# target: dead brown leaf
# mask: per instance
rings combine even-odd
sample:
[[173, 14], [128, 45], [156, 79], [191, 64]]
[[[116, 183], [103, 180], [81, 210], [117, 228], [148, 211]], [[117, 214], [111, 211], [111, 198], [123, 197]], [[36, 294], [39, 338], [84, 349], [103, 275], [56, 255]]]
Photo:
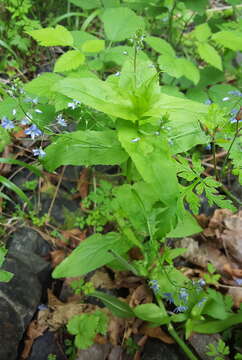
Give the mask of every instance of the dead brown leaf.
[[153, 299], [153, 296], [151, 291], [146, 284], [142, 284], [135, 289], [132, 294], [129, 301], [129, 305], [132, 307], [135, 307], [139, 305], [147, 303], [151, 303]]
[[53, 268], [54, 268], [64, 260], [66, 256], [66, 254], [64, 250], [55, 250], [50, 252], [51, 260], [51, 264]]
[[242, 288], [240, 287], [236, 287], [238, 288], [232, 287], [234, 288], [229, 288], [229, 290], [227, 294], [228, 295], [232, 296], [235, 308], [239, 308], [241, 303], [242, 303]]
[[99, 288], [110, 289], [116, 288], [116, 286], [112, 279], [110, 277], [107, 271], [104, 270], [106, 269], [102, 269], [95, 271], [94, 275], [90, 278], [90, 282], [92, 282], [95, 288]]
[[175, 342], [172, 338], [161, 329], [161, 327], [149, 327], [148, 324], [143, 324], [139, 331], [141, 334], [146, 335], [153, 338], [156, 338], [162, 341], [167, 344], [171, 344]]
[[[81, 171], [77, 186], [77, 189], [81, 198], [83, 199], [86, 198], [89, 192], [89, 184], [90, 170], [89, 168], [85, 168]], [[75, 196], [76, 198], [76, 195]]]
[[125, 320], [121, 318], [118, 318], [114, 316], [111, 316], [108, 329], [109, 334], [109, 338], [112, 345], [118, 345], [120, 342], [120, 338], [121, 340], [125, 327]]
[[224, 222], [226, 226], [226, 228], [223, 232], [221, 236], [221, 238], [223, 242], [224, 247], [232, 258], [237, 262], [239, 266], [241, 265], [242, 267], [242, 212], [238, 213], [240, 214], [225, 217]]

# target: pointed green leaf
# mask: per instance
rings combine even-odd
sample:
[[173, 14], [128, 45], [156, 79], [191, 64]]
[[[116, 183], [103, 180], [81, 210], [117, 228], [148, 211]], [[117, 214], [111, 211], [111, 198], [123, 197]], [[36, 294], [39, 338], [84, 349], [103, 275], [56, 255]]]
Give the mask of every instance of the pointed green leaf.
[[113, 296], [103, 293], [99, 291], [96, 291], [90, 295], [94, 296], [101, 300], [104, 304], [115, 316], [123, 318], [130, 318], [134, 317], [134, 314], [131, 308], [128, 304], [123, 301], [120, 300]]
[[105, 49], [105, 41], [103, 40], [86, 40], [82, 46], [82, 51], [88, 53], [97, 53]]
[[195, 85], [199, 82], [200, 78], [200, 74], [198, 68], [190, 61], [184, 58], [178, 58], [176, 61], [176, 65], [177, 67], [182, 69], [182, 75], [186, 77], [188, 79], [192, 81]]
[[165, 55], [169, 55], [175, 57], [175, 52], [170, 44], [165, 40], [164, 39], [152, 36], [150, 36], [145, 38], [145, 42], [152, 48], [159, 53]]
[[221, 45], [234, 51], [238, 51], [242, 50], [242, 32], [236, 31], [222, 31], [215, 33], [212, 37], [212, 39], [220, 45]]
[[145, 321], [157, 324], [162, 324], [167, 323], [169, 322], [169, 318], [165, 310], [155, 304], [150, 303], [148, 304], [143, 304], [136, 307], [133, 310], [136, 316], [141, 319]]
[[194, 37], [195, 36], [198, 41], [202, 42], [207, 40], [212, 33], [211, 32], [209, 25], [206, 23], [202, 24], [201, 24], [197, 26], [193, 32]]
[[54, 67], [54, 72], [56, 72], [69, 71], [77, 68], [84, 63], [85, 59], [85, 57], [83, 53], [82, 53], [78, 50], [69, 50], [69, 51], [60, 56], [57, 60]]
[[198, 43], [197, 49], [199, 54], [201, 58], [211, 65], [218, 69], [222, 71], [222, 61], [220, 56], [216, 49], [209, 44], [207, 43]]
[[35, 39], [40, 45], [45, 46], [72, 46], [73, 44], [73, 38], [70, 32], [64, 27], [60, 25], [58, 25], [54, 28], [43, 28], [39, 30], [34, 30], [26, 32]]

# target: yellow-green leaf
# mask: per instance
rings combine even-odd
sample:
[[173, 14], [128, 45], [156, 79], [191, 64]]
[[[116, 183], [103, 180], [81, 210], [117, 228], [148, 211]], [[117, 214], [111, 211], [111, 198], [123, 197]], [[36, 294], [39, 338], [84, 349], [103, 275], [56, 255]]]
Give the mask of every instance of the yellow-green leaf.
[[35, 39], [40, 45], [45, 46], [72, 46], [73, 44], [73, 38], [71, 33], [64, 27], [60, 25], [58, 25], [54, 28], [43, 28], [38, 30], [34, 30], [27, 32], [27, 33]]
[[67, 71], [75, 69], [84, 63], [85, 59], [85, 57], [83, 53], [82, 53], [78, 50], [70, 50], [58, 58], [58, 59], [55, 64], [54, 71], [54, 72], [58, 72]]
[[105, 41], [103, 40], [87, 40], [82, 46], [82, 51], [88, 53], [97, 53], [105, 49]]
[[211, 65], [218, 69], [222, 71], [222, 62], [221, 58], [219, 54], [215, 49], [215, 48], [210, 45], [210, 44], [203, 42], [205, 43], [199, 43], [197, 47], [198, 52], [201, 58]]

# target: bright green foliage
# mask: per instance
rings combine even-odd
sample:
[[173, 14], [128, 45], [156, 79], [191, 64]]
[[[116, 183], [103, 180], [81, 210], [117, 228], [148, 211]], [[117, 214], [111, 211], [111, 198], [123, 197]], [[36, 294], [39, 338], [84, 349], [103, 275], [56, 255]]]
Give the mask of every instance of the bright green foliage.
[[73, 335], [75, 335], [75, 346], [79, 349], [85, 349], [89, 347], [93, 344], [96, 334], [101, 334], [105, 335], [107, 330], [107, 324], [108, 318], [103, 312], [99, 311], [94, 311], [96, 312], [90, 314], [86, 313], [81, 315], [77, 315], [70, 319], [67, 325], [68, 332]]
[[242, 50], [242, 32], [232, 31], [222, 31], [215, 33], [212, 37], [212, 39], [220, 45], [224, 46], [226, 48], [230, 49], [234, 51], [238, 51]]
[[144, 22], [143, 18], [138, 16], [131, 10], [127, 8], [123, 7], [117, 8], [110, 8], [104, 11], [101, 17], [104, 24], [104, 30], [108, 39], [112, 41], [121, 41], [133, 36], [136, 31], [144, 28]]
[[83, 45], [82, 46], [82, 51], [88, 53], [97, 53], [105, 49], [105, 44], [104, 40], [97, 40], [93, 39], [95, 40], [89, 40], [85, 41]]
[[70, 32], [64, 27], [60, 25], [57, 25], [56, 28], [45, 28], [38, 30], [33, 30], [28, 32], [28, 34], [32, 36], [40, 45], [45, 46], [72, 46], [73, 44], [73, 38]]
[[166, 323], [169, 322], [169, 318], [165, 310], [165, 308], [163, 309], [155, 304], [149, 303], [151, 304], [144, 304], [140, 305], [135, 308], [134, 307], [134, 312], [137, 317], [145, 321], [150, 322], [157, 325], [161, 325]]
[[82, 8], [85, 9], [89, 10], [92, 9], [99, 7], [101, 5], [101, 1], [99, 0], [70, 0], [70, 2], [77, 6]]
[[5, 129], [1, 128], [0, 129], [0, 151], [3, 151], [6, 145], [8, 145], [11, 141], [10, 142], [10, 137], [8, 133]]
[[199, 54], [201, 58], [207, 62], [209, 64], [222, 71], [222, 62], [221, 58], [219, 54], [215, 48], [209, 44], [205, 42], [200, 42], [202, 43], [198, 43], [197, 48]]
[[152, 48], [157, 52], [164, 55], [169, 55], [175, 57], [175, 52], [171, 45], [166, 41], [164, 39], [152, 36], [150, 36], [145, 38], [145, 42]]
[[209, 351], [206, 354], [212, 357], [214, 357], [214, 360], [224, 360], [224, 356], [229, 355], [230, 353], [229, 348], [220, 338], [216, 347], [214, 344], [209, 344], [208, 347]]
[[198, 41], [203, 42], [207, 40], [210, 36], [212, 33], [210, 28], [208, 24], [206, 23], [202, 24], [201, 24], [197, 26], [196, 25], [195, 31], [194, 29], [193, 34]]
[[130, 318], [134, 317], [134, 313], [130, 306], [125, 302], [120, 300], [113, 296], [104, 293], [102, 292], [96, 291], [92, 293], [92, 297], [93, 296], [101, 300], [108, 309], [116, 316], [123, 318]]
[[104, 235], [99, 234], [95, 234], [89, 237], [76, 248], [61, 264], [57, 266], [52, 274], [54, 278], [69, 277], [80, 276], [88, 273], [114, 260], [114, 256], [111, 254], [110, 250], [115, 249], [116, 253], [122, 254], [126, 253], [130, 249], [131, 245], [124, 241], [123, 237], [117, 233], [111, 232]]
[[78, 50], [70, 50], [67, 52], [59, 57], [55, 64], [54, 71], [57, 72], [69, 71], [75, 69], [84, 63], [85, 59], [85, 56]]

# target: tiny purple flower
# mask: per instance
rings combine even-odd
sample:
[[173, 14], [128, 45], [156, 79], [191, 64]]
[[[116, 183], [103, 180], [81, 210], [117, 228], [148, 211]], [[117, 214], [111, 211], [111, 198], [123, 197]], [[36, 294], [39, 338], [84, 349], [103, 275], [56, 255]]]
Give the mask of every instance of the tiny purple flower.
[[2, 118], [1, 125], [4, 129], [9, 130], [13, 129], [15, 127], [13, 122], [6, 117], [5, 116]]
[[174, 299], [171, 293], [167, 292], [165, 292], [165, 294], [164, 292], [162, 296], [164, 299], [165, 300], [169, 303], [172, 304], [174, 303]]
[[184, 312], [188, 310], [188, 307], [183, 305], [179, 305], [181, 306], [176, 307], [174, 310], [175, 313]]
[[32, 139], [36, 139], [34, 138], [37, 137], [41, 135], [42, 135], [42, 131], [40, 129], [36, 128], [38, 127], [34, 124], [28, 128], [24, 131], [26, 135], [30, 135]]
[[32, 151], [34, 155], [35, 156], [39, 156], [41, 158], [45, 157], [46, 153], [47, 152], [43, 151], [43, 150], [40, 146], [40, 148], [33, 149]]

